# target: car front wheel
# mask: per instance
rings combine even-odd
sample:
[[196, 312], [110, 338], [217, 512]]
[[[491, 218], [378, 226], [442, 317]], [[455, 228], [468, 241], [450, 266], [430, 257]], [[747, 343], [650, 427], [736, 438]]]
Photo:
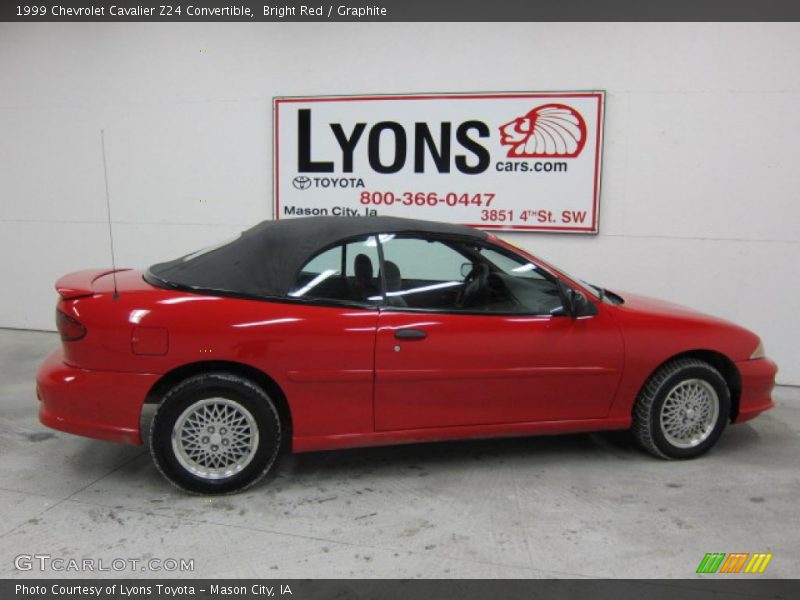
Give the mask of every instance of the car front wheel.
[[271, 399], [261, 388], [245, 378], [226, 373], [207, 373], [188, 378], [171, 389], [165, 396], [153, 417], [150, 438], [151, 452], [156, 466], [169, 481], [181, 489], [195, 493], [229, 493], [245, 489], [260, 480], [271, 468], [276, 458], [280, 444], [281, 431], [278, 413]]
[[730, 412], [730, 391], [724, 378], [714, 367], [703, 361], [690, 358], [672, 360], [658, 369], [650, 378], [640, 393], [634, 408], [632, 431], [639, 444], [650, 453], [661, 458], [692, 458], [705, 454], [717, 441], [728, 423]]

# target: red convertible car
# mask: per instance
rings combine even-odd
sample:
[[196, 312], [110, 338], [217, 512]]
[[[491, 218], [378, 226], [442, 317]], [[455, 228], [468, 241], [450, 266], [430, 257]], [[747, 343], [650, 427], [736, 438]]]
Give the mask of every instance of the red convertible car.
[[671, 304], [631, 294], [620, 294], [589, 285], [487, 233], [461, 226], [386, 217], [317, 217], [261, 223], [228, 243], [141, 270], [88, 270], [65, 275], [55, 285], [60, 296], [55, 317], [63, 345], [45, 360], [36, 379], [41, 421], [52, 428], [101, 439], [142, 445], [140, 422], [144, 404], [156, 404], [149, 441], [155, 463], [168, 480], [186, 491], [208, 493], [232, 492], [253, 484], [270, 470], [283, 444], [295, 452], [434, 440], [629, 429], [644, 449], [661, 458], [693, 458], [713, 447], [729, 422], [742, 423], [773, 406], [771, 396], [776, 370], [756, 335], [736, 325]]

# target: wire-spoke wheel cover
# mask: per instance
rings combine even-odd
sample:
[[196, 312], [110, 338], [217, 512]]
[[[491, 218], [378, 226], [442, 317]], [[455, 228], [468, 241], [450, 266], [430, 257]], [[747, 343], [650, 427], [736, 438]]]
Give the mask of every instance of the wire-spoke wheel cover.
[[171, 442], [175, 457], [181, 466], [193, 474], [203, 479], [216, 480], [228, 478], [242, 471], [253, 459], [259, 447], [259, 433], [255, 418], [242, 404], [231, 399], [214, 397], [197, 401], [185, 409], [177, 419], [172, 431]]
[[693, 378], [681, 381], [668, 392], [662, 406], [660, 413], [660, 424], [663, 435], [669, 443], [678, 448], [693, 448], [703, 443], [713, 433], [719, 417], [719, 396], [713, 385], [703, 379]]

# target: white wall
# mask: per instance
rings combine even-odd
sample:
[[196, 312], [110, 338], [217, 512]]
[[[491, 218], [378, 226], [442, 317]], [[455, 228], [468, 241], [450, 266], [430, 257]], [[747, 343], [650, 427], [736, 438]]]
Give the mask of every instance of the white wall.
[[106, 130], [118, 265], [140, 267], [196, 249], [271, 216], [271, 98], [276, 95], [465, 91], [600, 89], [608, 90], [600, 235], [508, 234], [508, 238], [569, 270], [608, 287], [656, 295], [732, 319], [762, 334], [768, 351], [781, 365], [780, 382], [800, 384], [800, 324], [798, 305], [800, 150], [800, 24], [0, 24], [0, 326], [52, 329], [53, 281], [66, 271], [110, 264], [98, 129]]

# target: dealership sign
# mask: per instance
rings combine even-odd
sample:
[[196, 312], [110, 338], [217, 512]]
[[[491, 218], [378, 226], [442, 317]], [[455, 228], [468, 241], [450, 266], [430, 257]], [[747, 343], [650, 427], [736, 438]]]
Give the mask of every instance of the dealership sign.
[[274, 218], [279, 219], [316, 215], [350, 216], [389, 215], [465, 224], [485, 229], [597, 233], [598, 211], [603, 122], [604, 92], [512, 93], [312, 97], [281, 97], [274, 100]]

